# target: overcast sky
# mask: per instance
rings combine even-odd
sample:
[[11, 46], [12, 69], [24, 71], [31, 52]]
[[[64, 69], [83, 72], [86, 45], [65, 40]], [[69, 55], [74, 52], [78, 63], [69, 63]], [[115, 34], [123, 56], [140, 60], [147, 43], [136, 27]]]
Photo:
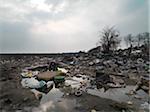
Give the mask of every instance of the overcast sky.
[[148, 19], [149, 15], [148, 14], [149, 9], [148, 8], [148, 0], [0, 0], [0, 48], [1, 48], [0, 52], [7, 53], [48, 53], [69, 52], [73, 52], [83, 50], [88, 50], [96, 46], [96, 44], [99, 39], [99, 33], [104, 27], [109, 26], [115, 26], [120, 32], [122, 36], [126, 35], [130, 33], [135, 34], [148, 31], [148, 23], [149, 25]]

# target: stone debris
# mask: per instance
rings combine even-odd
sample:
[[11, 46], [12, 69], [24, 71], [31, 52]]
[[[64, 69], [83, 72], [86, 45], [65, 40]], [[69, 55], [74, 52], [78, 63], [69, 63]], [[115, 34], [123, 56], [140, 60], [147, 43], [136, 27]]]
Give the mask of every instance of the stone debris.
[[[110, 89], [120, 88], [124, 88], [128, 85], [136, 85], [136, 87], [128, 93], [122, 93], [132, 97], [133, 95], [136, 100], [144, 99], [138, 96], [138, 90], [143, 90], [148, 94], [150, 89], [149, 83], [150, 79], [149, 79], [148, 75], [150, 71], [149, 67], [150, 65], [149, 57], [140, 49], [134, 49], [133, 47], [133, 51], [128, 58], [128, 49], [118, 50], [111, 54], [107, 54], [100, 52], [100, 47], [98, 47], [93, 49], [88, 52], [83, 52], [63, 54], [39, 56], [33, 56], [35, 55], [17, 57], [13, 56], [5, 56], [1, 58], [0, 63], [4, 74], [1, 74], [1, 78], [0, 81], [4, 82], [5, 81], [20, 77], [18, 81], [22, 80], [23, 87], [33, 89], [32, 91], [37, 99], [41, 99], [42, 96], [49, 93], [54, 87], [59, 88], [63, 91], [66, 91], [66, 96], [74, 95], [82, 97], [86, 93], [88, 88], [96, 90], [101, 92], [101, 88], [104, 88], [105, 93]], [[12, 75], [6, 75], [8, 70], [9, 71], [13, 72], [18, 70], [20, 75], [21, 76], [15, 77]], [[134, 101], [131, 100], [132, 101], [125, 104], [134, 105]], [[28, 83], [27, 79], [30, 80], [35, 80], [33, 81], [28, 81], [33, 83], [32, 84]], [[8, 100], [5, 100], [6, 103], [12, 103]], [[38, 93], [39, 91], [40, 95]]]

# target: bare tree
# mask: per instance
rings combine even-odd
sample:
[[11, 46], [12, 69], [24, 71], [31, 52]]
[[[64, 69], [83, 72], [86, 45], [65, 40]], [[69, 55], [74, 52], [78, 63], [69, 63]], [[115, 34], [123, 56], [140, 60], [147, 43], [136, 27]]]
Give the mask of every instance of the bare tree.
[[148, 45], [149, 43], [149, 33], [148, 32], [142, 33], [141, 33], [134, 37], [137, 39], [135, 39], [137, 43], [137, 47], [139, 47], [143, 45]]
[[124, 39], [127, 45], [127, 46], [132, 47], [134, 42], [135, 41], [133, 36], [131, 35], [133, 34], [128, 34], [127, 37], [126, 35]]
[[105, 53], [109, 53], [115, 50], [116, 50], [120, 43], [119, 35], [120, 35], [119, 31], [118, 31], [113, 27], [107, 27], [106, 29], [105, 27], [101, 33], [101, 38], [99, 42], [101, 44], [102, 48]]
[[127, 45], [127, 46], [132, 47], [130, 46], [134, 47], [132, 46], [136, 47], [134, 46], [140, 47], [141, 45], [145, 45], [149, 44], [149, 33], [147, 32], [143, 33], [141, 33], [135, 36], [130, 35], [132, 34], [127, 35], [124, 39]]
[[137, 47], [144, 46], [144, 52], [147, 53], [149, 52], [149, 44], [150, 46], [149, 39], [149, 33], [147, 32], [143, 33], [141, 33], [135, 36], [133, 36], [130, 34], [125, 37], [124, 38], [124, 39], [126, 43], [128, 47], [129, 45], [129, 57], [132, 51], [133, 47]]
[[144, 45], [149, 45], [150, 43], [150, 33], [146, 32], [145, 33], [144, 32], [142, 36], [143, 42]]
[[137, 47], [140, 47], [143, 43], [143, 36], [140, 34], [139, 33], [136, 37], [137, 45]]
[[144, 50], [143, 48], [144, 53], [148, 54], [149, 56], [149, 52], [150, 48], [149, 50], [150, 44], [150, 33], [146, 32], [144, 33], [143, 34], [143, 40]]
[[130, 56], [133, 48], [133, 45], [135, 41], [134, 36], [133, 38], [132, 34], [128, 34], [124, 39], [127, 45], [128, 47], [129, 45], [129, 49], [128, 56]]

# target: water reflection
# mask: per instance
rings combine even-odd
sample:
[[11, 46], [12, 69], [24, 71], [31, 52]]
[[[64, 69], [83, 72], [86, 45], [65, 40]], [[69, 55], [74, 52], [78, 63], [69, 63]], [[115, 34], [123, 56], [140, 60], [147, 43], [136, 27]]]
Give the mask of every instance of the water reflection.
[[103, 89], [98, 90], [96, 89], [88, 89], [87, 92], [88, 93], [92, 95], [96, 95], [96, 96], [104, 98], [111, 99], [115, 101], [122, 102], [132, 101], [135, 107], [137, 108], [143, 103], [146, 101], [148, 101], [149, 96], [143, 91], [141, 90], [137, 92], [137, 96], [138, 94], [141, 98], [142, 99], [138, 99], [134, 98], [134, 94], [133, 96], [127, 95], [125, 94], [127, 93], [131, 90], [132, 90], [136, 87], [134, 86], [126, 86], [126, 88], [119, 88], [109, 89], [108, 91], [104, 92], [103, 93]]

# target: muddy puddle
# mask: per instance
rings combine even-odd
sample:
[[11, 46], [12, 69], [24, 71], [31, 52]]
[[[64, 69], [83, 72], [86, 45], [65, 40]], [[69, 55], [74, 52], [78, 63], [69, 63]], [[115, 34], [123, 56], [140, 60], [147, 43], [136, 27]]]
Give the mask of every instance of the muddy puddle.
[[54, 85], [50, 92], [46, 94], [43, 94], [43, 96], [41, 100], [40, 101], [40, 106], [36, 108], [34, 108], [33, 107], [32, 112], [71, 112], [77, 104], [76, 99], [69, 99], [64, 97], [64, 94], [66, 93], [62, 92], [62, 87], [61, 90], [57, 88], [55, 88], [55, 85]]
[[149, 97], [145, 92], [141, 90], [137, 92], [137, 95], [136, 96], [140, 97], [138, 98], [137, 98], [133, 95], [127, 95], [127, 93], [128, 93], [136, 87], [134, 86], [126, 86], [126, 88], [119, 88], [109, 89], [108, 91], [104, 92], [103, 93], [103, 89], [98, 90], [96, 89], [88, 89], [87, 92], [89, 94], [104, 98], [113, 100], [119, 102], [125, 102], [132, 101], [134, 106], [138, 109], [140, 105], [147, 101], [148, 101]]
[[57, 88], [55, 88], [55, 85], [48, 94], [44, 95], [43, 96], [41, 100], [40, 104], [43, 104], [49, 101], [51, 101], [56, 102], [60, 100], [64, 93], [62, 92]]
[[[148, 96], [147, 94], [140, 90], [137, 94], [142, 99], [138, 99], [131, 95], [126, 95], [130, 90], [134, 89], [135, 86], [128, 86], [125, 88], [119, 88], [109, 89], [108, 91], [104, 92], [103, 93], [103, 89], [98, 90], [96, 89], [87, 89], [87, 93], [86, 93], [79, 97], [73, 96], [63, 96], [67, 93], [64, 92], [65, 90], [62, 92], [62, 87], [61, 90], [54, 87], [56, 86], [54, 86], [51, 91], [47, 94], [43, 95], [42, 99], [40, 104], [41, 104], [38, 109], [32, 111], [34, 112], [39, 110], [39, 112], [50, 112], [48, 111], [55, 112], [71, 112], [69, 111], [77, 112], [82, 110], [86, 112], [86, 108], [85, 110], [84, 107], [85, 104], [83, 103], [85, 99], [84, 100], [84, 95], [90, 96], [88, 98], [95, 96], [99, 99], [103, 98], [104, 100], [104, 102], [103, 102], [105, 105], [111, 102], [112, 100], [112, 103], [117, 102], [125, 102], [132, 101], [133, 103], [134, 109], [135, 107], [137, 111], [141, 105], [142, 104], [147, 101], [149, 97]], [[78, 109], [76, 108], [81, 107], [81, 110], [76, 110]], [[111, 111], [112, 108], [107, 108]], [[89, 106], [91, 102], [88, 102]]]

